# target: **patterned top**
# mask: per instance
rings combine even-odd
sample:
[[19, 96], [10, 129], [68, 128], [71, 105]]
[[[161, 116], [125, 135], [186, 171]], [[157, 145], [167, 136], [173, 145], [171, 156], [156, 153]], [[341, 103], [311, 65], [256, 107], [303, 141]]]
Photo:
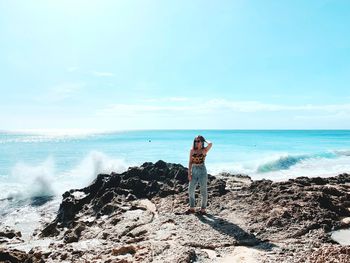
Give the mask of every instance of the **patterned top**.
[[206, 155], [202, 153], [193, 153], [192, 156], [192, 163], [195, 164], [203, 164], [205, 160]]

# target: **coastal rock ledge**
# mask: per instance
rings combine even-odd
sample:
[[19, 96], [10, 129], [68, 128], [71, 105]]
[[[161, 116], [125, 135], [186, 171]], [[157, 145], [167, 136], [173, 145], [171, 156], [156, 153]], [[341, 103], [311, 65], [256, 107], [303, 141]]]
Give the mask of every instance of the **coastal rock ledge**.
[[[208, 186], [209, 199], [208, 215], [184, 215], [188, 205], [187, 186], [188, 188], [187, 169], [181, 165], [159, 161], [155, 163], [147, 162], [138, 167], [131, 167], [123, 173], [99, 174], [92, 184], [82, 189], [75, 189], [65, 192], [56, 217], [52, 222], [35, 231], [35, 239], [48, 240], [50, 244], [46, 247], [34, 246], [28, 253], [17, 250], [10, 244], [16, 230], [2, 234], [7, 239], [0, 251], [0, 262], [176, 262], [350, 262], [350, 247], [338, 244], [330, 238], [330, 231], [350, 227], [350, 174], [343, 174], [328, 178], [314, 178], [300, 177], [283, 182], [275, 182], [268, 180], [252, 181], [248, 176], [242, 175], [220, 174], [216, 176], [209, 175]], [[197, 201], [201, 197], [197, 191]]]

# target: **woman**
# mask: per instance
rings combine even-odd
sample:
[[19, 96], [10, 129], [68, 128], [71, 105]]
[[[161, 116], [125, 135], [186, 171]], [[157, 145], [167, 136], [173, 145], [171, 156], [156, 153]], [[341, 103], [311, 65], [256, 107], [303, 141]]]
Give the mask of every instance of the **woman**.
[[[186, 214], [195, 213], [195, 189], [198, 182], [200, 186], [201, 199], [202, 197], [201, 208], [198, 214], [206, 214], [207, 198], [207, 181], [208, 177], [207, 172], [205, 165], [205, 158], [208, 152], [212, 148], [212, 143], [205, 140], [203, 136], [199, 135], [194, 139], [192, 150], [190, 150], [189, 163], [188, 175], [189, 183], [189, 199], [190, 207]], [[205, 141], [207, 144], [206, 148], [204, 145]]]

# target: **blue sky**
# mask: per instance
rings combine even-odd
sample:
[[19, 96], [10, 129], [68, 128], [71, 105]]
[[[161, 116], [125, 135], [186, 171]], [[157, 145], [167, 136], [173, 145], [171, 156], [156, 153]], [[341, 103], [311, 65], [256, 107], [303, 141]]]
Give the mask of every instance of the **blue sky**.
[[333, 0], [249, 1], [150, 1], [105, 1], [62, 0], [52, 1], [15, 1], [0, 0], [0, 93], [0, 130], [40, 129], [92, 129], [103, 130], [138, 129], [350, 129], [350, 1]]

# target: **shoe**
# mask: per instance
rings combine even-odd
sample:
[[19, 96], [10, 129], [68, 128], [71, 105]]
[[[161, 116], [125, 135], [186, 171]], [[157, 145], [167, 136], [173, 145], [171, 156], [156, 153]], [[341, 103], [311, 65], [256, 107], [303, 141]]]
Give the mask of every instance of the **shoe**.
[[187, 215], [196, 213], [195, 212], [195, 210], [189, 209], [184, 213]]
[[200, 210], [196, 212], [198, 215], [207, 215], [207, 212], [202, 210]]

